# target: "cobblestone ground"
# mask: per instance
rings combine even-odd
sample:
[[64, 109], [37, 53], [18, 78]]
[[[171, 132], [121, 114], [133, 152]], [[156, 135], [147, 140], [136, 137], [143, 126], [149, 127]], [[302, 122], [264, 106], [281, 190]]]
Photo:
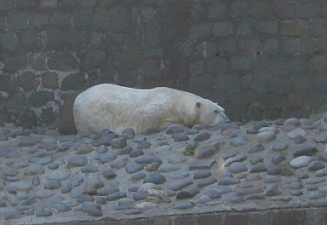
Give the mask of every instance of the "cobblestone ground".
[[327, 174], [327, 127], [326, 118], [322, 116], [313, 116], [309, 119], [298, 119], [294, 118], [251, 122], [245, 124], [231, 123], [209, 128], [197, 126], [191, 129], [179, 126], [171, 127], [159, 133], [150, 133], [136, 136], [132, 130], [128, 129], [121, 134], [115, 134], [105, 130], [98, 134], [87, 135], [61, 136], [54, 131], [43, 129], [25, 131], [10, 124], [5, 124], [0, 130], [0, 224], [38, 224], [77, 221], [117, 220], [163, 216], [209, 213], [259, 211], [294, 208], [321, 207], [326, 205], [327, 184], [326, 180]]

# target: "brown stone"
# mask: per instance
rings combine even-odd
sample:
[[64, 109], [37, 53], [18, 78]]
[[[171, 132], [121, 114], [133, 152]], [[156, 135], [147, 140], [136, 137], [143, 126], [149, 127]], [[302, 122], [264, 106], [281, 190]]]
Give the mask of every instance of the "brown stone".
[[58, 76], [57, 74], [52, 72], [53, 73], [46, 73], [42, 75], [42, 81], [43, 87], [51, 89], [55, 89], [59, 88], [58, 81], [59, 81]]

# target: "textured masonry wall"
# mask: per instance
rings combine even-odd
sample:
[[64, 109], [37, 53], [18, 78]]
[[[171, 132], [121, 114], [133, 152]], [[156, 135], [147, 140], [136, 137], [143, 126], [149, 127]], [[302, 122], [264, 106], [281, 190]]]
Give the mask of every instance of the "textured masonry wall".
[[217, 101], [227, 109], [227, 113], [234, 120], [245, 120], [297, 116], [306, 116], [326, 109], [327, 75], [327, 1], [323, 0], [197, 0], [65, 0], [0, 0], [0, 121], [13, 121], [25, 127], [58, 124], [59, 109], [65, 98], [95, 84], [103, 82], [111, 82], [133, 87], [142, 87], [167, 86], [187, 90]]

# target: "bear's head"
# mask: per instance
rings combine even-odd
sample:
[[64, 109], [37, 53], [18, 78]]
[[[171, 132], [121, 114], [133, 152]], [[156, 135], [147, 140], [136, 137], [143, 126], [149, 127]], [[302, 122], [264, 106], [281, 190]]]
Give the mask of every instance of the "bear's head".
[[224, 112], [225, 110], [216, 103], [213, 102], [207, 99], [203, 99], [196, 101], [194, 106], [195, 108], [195, 112], [197, 119], [196, 123], [209, 126], [213, 126], [219, 124], [229, 122], [229, 118], [226, 116]]

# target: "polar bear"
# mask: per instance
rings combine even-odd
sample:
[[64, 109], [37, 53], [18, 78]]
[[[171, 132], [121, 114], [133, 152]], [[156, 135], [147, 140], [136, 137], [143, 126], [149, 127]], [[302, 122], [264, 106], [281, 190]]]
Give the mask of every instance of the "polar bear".
[[93, 133], [108, 129], [116, 133], [119, 133], [128, 128], [133, 128], [136, 133], [141, 133], [149, 129], [153, 129], [162, 130], [171, 124], [180, 124], [191, 127], [197, 124], [201, 124], [211, 126], [228, 121], [228, 117], [224, 113], [225, 110], [216, 103], [191, 93], [166, 87], [158, 87], [151, 89], [135, 89], [112, 84], [99, 84], [88, 89], [78, 95], [74, 101], [73, 110], [74, 120], [76, 128], [79, 133]]

